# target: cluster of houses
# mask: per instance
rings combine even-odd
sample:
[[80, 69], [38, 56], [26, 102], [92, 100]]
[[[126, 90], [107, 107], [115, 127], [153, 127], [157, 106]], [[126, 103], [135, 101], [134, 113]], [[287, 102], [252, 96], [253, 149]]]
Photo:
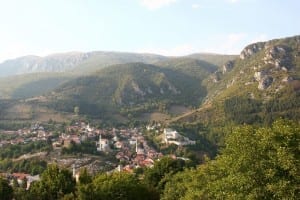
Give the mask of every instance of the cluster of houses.
[[[162, 153], [158, 152], [153, 148], [148, 145], [147, 141], [142, 133], [140, 129], [136, 128], [132, 129], [118, 129], [114, 128], [110, 129], [97, 129], [92, 127], [88, 124], [82, 122], [76, 124], [78, 125], [68, 127], [68, 132], [71, 133], [82, 132], [81, 136], [78, 136], [78, 134], [62, 134], [60, 137], [60, 144], [67, 145], [72, 141], [79, 144], [82, 139], [86, 140], [87, 138], [93, 139], [98, 138], [96, 143], [96, 147], [97, 151], [106, 153], [107, 154], [113, 154], [115, 157], [122, 165], [120, 165], [114, 170], [121, 171], [132, 171], [136, 168], [141, 167], [152, 167], [155, 160], [163, 156]], [[170, 144], [174, 144], [180, 146], [191, 145], [195, 145], [196, 141], [191, 140], [188, 138], [180, 134], [175, 130], [168, 128], [162, 129], [160, 124], [151, 126], [149, 125], [145, 127], [149, 131], [154, 131], [159, 132], [159, 130], [163, 130], [163, 143]]]
[[[71, 143], [79, 144], [86, 140], [95, 141], [95, 148], [98, 152], [102, 152], [105, 155], [112, 155], [123, 165], [117, 166], [116, 170], [121, 171], [131, 171], [138, 167], [149, 167], [153, 166], [155, 160], [163, 155], [148, 145], [147, 141], [141, 132], [141, 129], [135, 128], [129, 129], [131, 128], [116, 129], [118, 128], [104, 129], [98, 129], [87, 124], [83, 122], [77, 122], [70, 126], [66, 127], [65, 133], [61, 133], [59, 137], [55, 139], [52, 143], [53, 149], [60, 149], [64, 147], [68, 148]], [[82, 165], [75, 164], [75, 171], [77, 172]]]
[[[142, 129], [134, 128], [127, 128], [119, 129], [115, 128], [107, 129], [99, 129], [91, 126], [83, 122], [75, 122], [73, 125], [67, 126], [63, 133], [61, 133], [55, 138], [51, 132], [46, 132], [42, 125], [36, 124], [32, 125], [30, 128], [21, 130], [14, 132], [9, 132], [9, 134], [18, 134], [19, 137], [9, 140], [0, 141], [0, 146], [7, 144], [16, 144], [25, 143], [29, 141], [46, 140], [51, 136], [52, 144], [54, 150], [59, 150], [64, 147], [68, 148], [73, 143], [80, 145], [83, 142], [87, 140], [94, 141], [96, 150], [104, 155], [114, 156], [118, 163], [108, 163], [111, 165], [116, 167], [111, 171], [122, 171], [131, 172], [135, 169], [141, 167], [152, 167], [155, 161], [164, 155], [150, 146], [142, 133]], [[196, 142], [180, 134], [175, 130], [168, 128], [162, 129], [161, 126], [157, 124], [153, 126], [149, 125], [145, 128], [149, 131], [155, 131], [159, 134], [163, 131], [163, 143], [170, 144], [174, 144], [179, 146], [190, 145], [194, 145]], [[87, 158], [76, 158], [75, 162], [71, 157], [70, 160], [62, 159], [62, 162], [72, 169], [74, 177], [78, 179], [80, 168], [85, 167], [93, 159]], [[29, 174], [17, 173], [6, 175], [9, 180], [17, 180], [19, 185], [24, 184], [24, 180], [26, 180], [26, 186], [28, 189], [33, 181], [39, 180], [39, 176], [30, 176]], [[31, 134], [31, 138], [27, 136]], [[54, 159], [59, 160], [59, 157]]]
[[26, 144], [26, 143], [38, 141], [46, 141], [51, 135], [52, 137], [52, 132], [47, 132], [41, 124], [35, 123], [30, 128], [26, 128], [20, 129], [16, 131], [4, 130], [0, 131], [1, 134], [4, 135], [10, 135], [12, 137], [7, 137], [11, 139], [6, 139], [0, 140], [0, 147], [2, 147], [8, 145]]

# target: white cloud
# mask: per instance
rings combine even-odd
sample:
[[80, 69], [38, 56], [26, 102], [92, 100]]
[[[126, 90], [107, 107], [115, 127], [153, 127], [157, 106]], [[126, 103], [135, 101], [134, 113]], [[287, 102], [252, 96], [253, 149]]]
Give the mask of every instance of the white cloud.
[[178, 0], [140, 0], [141, 5], [149, 9], [150, 10], [155, 10], [165, 6], [167, 6], [171, 4], [176, 2]]
[[197, 9], [201, 7], [199, 4], [193, 4], [192, 7], [193, 9]]

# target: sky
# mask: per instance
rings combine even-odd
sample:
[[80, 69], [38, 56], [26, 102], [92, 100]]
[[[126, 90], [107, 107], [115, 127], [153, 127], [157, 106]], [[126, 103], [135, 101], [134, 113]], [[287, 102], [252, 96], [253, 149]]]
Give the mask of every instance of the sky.
[[239, 54], [242, 49], [250, 43], [284, 37], [300, 35], [300, 1], [296, 0], [25, 0], [0, 0], [0, 62], [5, 60], [27, 55], [36, 55], [43, 56], [55, 53], [74, 51], [115, 51], [145, 53], [153, 53], [171, 56], [178, 56], [203, 52], [227, 54]]

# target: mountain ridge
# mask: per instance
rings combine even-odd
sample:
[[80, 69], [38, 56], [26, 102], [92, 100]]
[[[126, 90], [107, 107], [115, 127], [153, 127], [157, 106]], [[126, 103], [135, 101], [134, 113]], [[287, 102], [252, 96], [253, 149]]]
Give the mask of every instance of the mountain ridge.
[[[87, 64], [78, 67], [89, 70], [93, 73], [80, 74], [80, 73], [49, 90], [43, 94], [43, 104], [59, 112], [73, 112], [74, 107], [80, 107], [81, 114], [103, 116], [110, 112], [120, 114], [124, 117], [136, 120], [142, 113], [159, 111], [167, 115], [169, 111], [169, 107], [174, 105], [185, 106], [193, 110], [183, 116], [179, 116], [169, 122], [191, 122], [199, 120], [206, 123], [223, 123], [232, 121], [236, 123], [270, 123], [278, 117], [295, 118], [300, 117], [300, 36], [285, 38], [250, 44], [243, 49], [239, 56], [224, 57], [215, 62], [219, 65], [199, 59], [199, 55], [195, 54], [191, 56], [177, 57], [165, 57], [157, 60], [147, 57], [147, 61], [154, 61], [150, 64], [142, 62], [129, 62], [130, 58], [126, 57], [121, 58], [116, 62], [127, 62], [105, 66], [104, 62], [94, 65], [99, 57]], [[143, 59], [139, 54], [138, 59]], [[44, 81], [36, 83], [48, 83]], [[32, 86], [29, 81], [28, 86]]]
[[79, 65], [85, 64], [84, 62], [92, 60], [95, 66], [95, 63], [107, 66], [114, 64], [120, 64], [128, 62], [128, 61], [133, 62], [143, 61], [147, 63], [148, 62], [155, 62], [164, 58], [164, 56], [157, 55], [153, 54], [140, 54], [136, 53], [114, 52], [96, 51], [90, 52], [77, 52], [73, 51], [75, 52], [57, 53], [51, 54], [47, 56], [43, 57], [31, 55], [21, 57], [13, 59], [6, 60], [0, 64], [0, 68], [1, 72], [0, 77], [15, 75], [30, 73], [45, 72], [65, 72], [75, 70]]
[[143, 62], [149, 64], [153, 64], [157, 62], [164, 61], [174, 58], [184, 57], [188, 57], [195, 58], [201, 61], [201, 55], [204, 61], [207, 57], [212, 62], [211, 56], [216, 57], [224, 57], [223, 60], [226, 60], [227, 55], [209, 54], [201, 54], [193, 55], [174, 57], [170, 57], [156, 54], [146, 53], [132, 53], [128, 52], [106, 51], [97, 51], [85, 52], [71, 51], [73, 52], [57, 53], [51, 54], [43, 57], [39, 56], [32, 55], [24, 56], [13, 59], [6, 60], [0, 63], [0, 70], [1, 72], [0, 77], [5, 77], [15, 75], [25, 74], [29, 73], [48, 72], [69, 72], [88, 73], [96, 70], [110, 65], [130, 63], [133, 62]]

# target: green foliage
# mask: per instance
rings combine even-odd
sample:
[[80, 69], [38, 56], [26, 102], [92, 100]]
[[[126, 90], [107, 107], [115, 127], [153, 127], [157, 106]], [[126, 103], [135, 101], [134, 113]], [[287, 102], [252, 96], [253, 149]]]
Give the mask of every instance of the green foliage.
[[30, 153], [34, 153], [42, 151], [50, 151], [52, 148], [51, 144], [47, 143], [49, 142], [41, 141], [35, 141], [37, 142], [32, 142], [25, 144], [14, 145], [10, 145], [1, 148], [0, 157], [0, 159], [11, 158], [16, 158], [24, 154]]
[[34, 198], [34, 196], [33, 198], [30, 194], [25, 188], [21, 187], [14, 187], [13, 190], [14, 191], [13, 196], [15, 200], [30, 200]]
[[28, 159], [19, 161], [13, 161], [10, 159], [5, 159], [0, 161], [0, 171], [11, 172], [21, 172], [28, 173], [32, 175], [35, 175], [40, 174], [45, 170], [47, 166], [47, 162], [43, 160], [32, 159]]
[[211, 132], [207, 126], [203, 124], [198, 122], [199, 123], [177, 123], [171, 126], [176, 130], [182, 135], [189, 138], [190, 139], [196, 141], [196, 145], [191, 145], [186, 147], [188, 153], [180, 156], [187, 157], [189, 157], [188, 152], [191, 152], [188, 150], [200, 152], [204, 152], [210, 156], [210, 157], [214, 157], [216, 155], [217, 151], [217, 145], [216, 141], [213, 140], [209, 137], [211, 137], [210, 132]]
[[0, 177], [0, 199], [6, 200], [10, 200], [13, 199], [13, 190], [11, 186], [9, 185], [8, 181]]
[[88, 172], [86, 168], [81, 168], [80, 171], [79, 183], [82, 184], [88, 184], [92, 182], [92, 178], [90, 174]]
[[234, 123], [241, 124], [245, 123], [250, 124], [259, 123], [270, 124], [276, 119], [282, 117], [295, 120], [299, 118], [300, 116], [299, 112], [300, 108], [300, 94], [295, 92], [291, 88], [287, 88], [287, 89], [275, 95], [267, 101], [263, 103], [262, 101], [245, 97], [238, 96], [230, 97], [224, 101], [224, 109], [226, 120], [236, 122]]
[[[185, 198], [186, 199], [197, 199], [196, 195], [198, 189], [204, 186], [203, 184], [203, 180], [199, 179], [199, 170], [185, 170], [185, 171], [175, 174], [166, 184], [165, 188], [161, 197], [161, 200], [176, 200], [183, 199], [184, 196]], [[189, 198], [185, 197], [189, 195]]]
[[75, 192], [75, 181], [72, 176], [72, 174], [69, 170], [65, 169], [59, 169], [57, 165], [49, 165], [47, 169], [43, 172], [41, 176], [41, 180], [37, 182], [34, 182], [32, 186], [30, 187], [30, 191], [32, 198], [34, 195], [35, 199], [48, 200], [59, 199], [64, 197], [62, 196]]
[[154, 167], [146, 169], [144, 175], [144, 182], [148, 185], [155, 188], [159, 191], [163, 191], [164, 187], [166, 183], [172, 175], [184, 169], [184, 167], [188, 167], [188, 166], [185, 162], [185, 161], [178, 159], [176, 160], [169, 157], [164, 157], [157, 161], [155, 162]]
[[208, 53], [207, 54], [203, 53], [200, 53], [196, 54], [192, 54], [188, 56], [187, 57], [204, 61], [220, 67], [221, 66], [228, 62], [228, 61], [233, 60], [238, 58], [238, 55], [224, 55]]
[[84, 153], [89, 154], [93, 154], [98, 155], [99, 153], [98, 151], [97, 153], [96, 145], [94, 141], [84, 141], [79, 144], [74, 143], [76, 142], [71, 141], [71, 143], [69, 147], [65, 147], [62, 149], [62, 153], [65, 154], [75, 154], [80, 153], [80, 154]]
[[124, 173], [114, 173], [110, 175], [104, 174], [99, 174], [93, 179], [92, 183], [86, 184], [80, 187], [79, 192], [79, 199], [85, 200], [90, 199], [97, 199], [110, 200], [115, 199], [130, 200], [134, 200], [145, 199], [154, 200], [158, 199], [158, 198], [154, 191], [153, 191], [148, 188], [143, 184], [134, 176], [130, 174]]
[[280, 117], [284, 117], [284, 118], [296, 120], [300, 118], [300, 95], [299, 91], [298, 93], [293, 91], [292, 88], [287, 88], [286, 90], [276, 95], [265, 104], [263, 108], [263, 113], [265, 117], [265, 122], [266, 124], [270, 124], [276, 119]]
[[[176, 103], [186, 105], [198, 105], [206, 94], [206, 90], [201, 84], [202, 79], [208, 74], [211, 73], [211, 69], [207, 67], [202, 67], [199, 63], [190, 69], [183, 66], [178, 68], [162, 67], [140, 63], [132, 63], [128, 64], [118, 65], [102, 69], [96, 74], [75, 79], [65, 84], [59, 88], [50, 96], [51, 100], [49, 106], [58, 110], [73, 112], [75, 106], [80, 107], [80, 113], [99, 116], [112, 112], [117, 112], [122, 107], [122, 114], [131, 114], [148, 111], [151, 109], [158, 109], [165, 111], [167, 107], [170, 103]], [[201, 76], [195, 76], [193, 72], [187, 73], [192, 69], [201, 71]]]
[[225, 115], [227, 120], [230, 120], [236, 122], [237, 124], [241, 124], [245, 123], [250, 124], [257, 122], [260, 122], [260, 116], [256, 113], [260, 113], [262, 104], [260, 101], [254, 99], [242, 97], [236, 97], [236, 96], [225, 100], [224, 105], [224, 109]]
[[11, 98], [16, 99], [23, 98], [27, 98], [40, 95], [45, 94], [50, 91], [57, 87], [64, 82], [73, 78], [71, 74], [59, 73], [37, 73], [31, 74], [20, 75], [2, 78], [0, 78], [0, 87], [1, 91], [0, 98]]
[[[232, 132], [226, 139], [226, 146], [216, 160], [210, 161], [206, 164], [201, 166], [196, 171], [186, 171], [175, 176], [171, 181], [167, 183], [164, 192], [163, 199], [299, 199], [300, 195], [299, 185], [300, 181], [299, 167], [300, 153], [299, 145], [300, 137], [300, 125], [289, 121], [280, 120], [273, 123], [272, 127], [268, 128], [258, 128], [251, 126], [243, 126], [234, 128]], [[181, 185], [175, 183], [180, 180], [184, 181]], [[172, 191], [177, 191], [173, 194], [172, 195]]]

